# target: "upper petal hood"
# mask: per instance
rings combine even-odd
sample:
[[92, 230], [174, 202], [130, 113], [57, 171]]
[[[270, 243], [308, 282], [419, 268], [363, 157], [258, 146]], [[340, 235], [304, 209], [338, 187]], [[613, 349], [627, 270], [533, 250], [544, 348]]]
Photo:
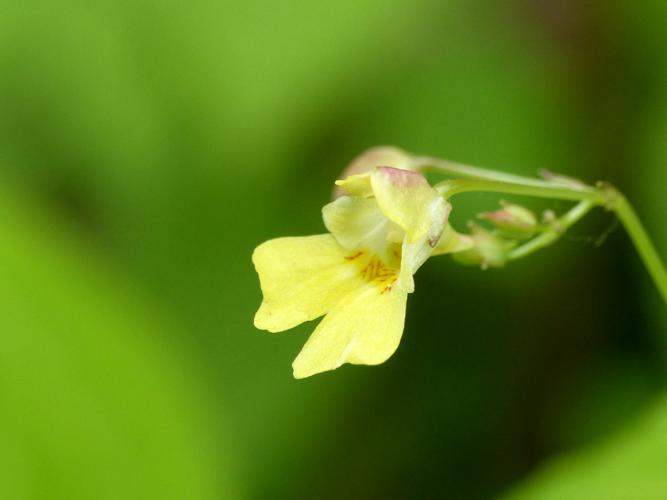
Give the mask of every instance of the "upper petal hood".
[[[414, 171], [390, 167], [379, 167], [370, 172], [352, 176], [336, 183], [356, 196], [340, 198], [323, 209], [326, 226], [343, 246], [357, 244], [363, 241], [373, 241], [376, 251], [390, 239], [394, 241], [397, 232], [404, 234], [397, 241], [403, 240], [400, 275], [397, 285], [410, 294], [414, 289], [413, 275], [432, 253], [448, 226], [447, 222], [451, 207], [428, 182], [422, 174]], [[382, 224], [383, 219], [391, 224]]]
[[405, 231], [409, 243], [414, 243], [426, 235], [431, 246], [435, 246], [445, 226], [451, 207], [427, 181], [423, 175], [417, 172], [389, 167], [381, 167], [374, 170], [369, 177], [372, 191], [381, 209], [387, 218], [394, 222]]
[[426, 236], [431, 247], [436, 245], [446, 225], [451, 207], [428, 182], [422, 174], [414, 171], [391, 167], [379, 167], [371, 172], [351, 176], [343, 180], [336, 181], [337, 185], [343, 188], [354, 196], [367, 198], [374, 197], [384, 216], [403, 230], [407, 236], [410, 244]]

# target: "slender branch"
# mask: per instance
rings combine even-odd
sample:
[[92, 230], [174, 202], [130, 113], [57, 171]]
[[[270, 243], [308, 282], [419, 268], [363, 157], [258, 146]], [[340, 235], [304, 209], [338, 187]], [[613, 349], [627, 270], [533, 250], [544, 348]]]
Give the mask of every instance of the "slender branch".
[[527, 256], [553, 243], [561, 237], [569, 227], [573, 225], [586, 215], [595, 205], [588, 200], [580, 202], [569, 211], [552, 223], [549, 228], [532, 239], [518, 247], [510, 251], [508, 256], [509, 260], [516, 260]]
[[458, 194], [469, 192], [491, 192], [522, 195], [537, 197], [575, 201], [582, 201], [586, 200], [596, 205], [606, 205], [608, 201], [606, 196], [601, 191], [594, 188], [583, 190], [547, 183], [536, 185], [513, 182], [483, 180], [453, 179], [438, 183], [434, 186], [446, 199]]
[[[494, 181], [499, 182], [515, 184], [520, 184], [524, 186], [540, 187], [550, 189], [557, 185], [553, 182], [512, 174], [496, 171], [484, 168], [426, 156], [413, 156], [411, 166], [415, 169], [421, 171], [433, 171], [470, 179]], [[571, 190], [586, 192], [592, 192], [596, 191], [594, 187], [583, 184], [580, 186], [568, 185], [567, 188]]]

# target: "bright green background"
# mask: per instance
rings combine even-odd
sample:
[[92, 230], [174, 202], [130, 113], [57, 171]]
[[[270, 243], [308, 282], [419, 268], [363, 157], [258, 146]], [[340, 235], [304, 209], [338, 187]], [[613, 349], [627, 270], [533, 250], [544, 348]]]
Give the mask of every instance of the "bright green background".
[[[168, 1], [0, 0], [0, 499], [385, 499], [390, 498], [515, 499], [667, 499], [666, 311], [622, 230], [612, 231], [601, 247], [592, 243], [615, 224], [599, 210], [555, 247], [497, 272], [460, 267], [445, 257], [429, 261], [418, 274], [401, 347], [392, 359], [378, 368], [349, 367], [301, 381], [292, 380], [290, 364], [314, 325], [276, 336], [254, 330], [251, 319], [262, 297], [249, 257], [257, 243], [272, 237], [323, 232], [319, 209], [329, 198], [332, 181], [351, 158], [370, 145], [390, 143], [411, 150], [525, 174], [542, 166], [591, 181], [611, 180], [632, 198], [663, 256], [667, 250], [667, 6], [662, 0], [624, 2], [436, 0], [341, 0], [336, 2]], [[477, 211], [494, 207], [494, 197], [469, 195], [454, 208], [458, 227]]]

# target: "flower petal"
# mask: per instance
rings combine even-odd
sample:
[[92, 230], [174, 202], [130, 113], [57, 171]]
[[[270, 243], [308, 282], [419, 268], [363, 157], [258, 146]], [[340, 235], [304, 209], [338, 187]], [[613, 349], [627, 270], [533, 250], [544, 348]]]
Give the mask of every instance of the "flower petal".
[[409, 243], [413, 243], [427, 235], [433, 247], [439, 238], [449, 215], [450, 205], [440, 197], [437, 191], [430, 186], [424, 176], [417, 172], [389, 167], [381, 167], [374, 170], [370, 177], [373, 193], [379, 205], [385, 216], [402, 228], [407, 234]]
[[401, 287], [405, 292], [410, 293], [414, 292], [414, 281], [413, 276], [422, 264], [431, 256], [433, 249], [429, 244], [426, 235], [415, 243], [409, 243], [406, 237], [404, 240], [402, 246], [400, 271], [397, 283], [397, 286]]
[[371, 178], [371, 172], [361, 174], [351, 175], [342, 180], [336, 180], [335, 185], [347, 191], [351, 195], [363, 197], [369, 197], [373, 195], [370, 178]]
[[336, 239], [340, 245], [349, 250], [355, 249], [370, 240], [378, 240], [379, 244], [386, 246], [386, 238], [390, 223], [379, 208], [375, 200], [371, 198], [366, 198], [343, 196], [324, 206], [322, 210], [324, 223], [327, 229]]
[[349, 293], [363, 282], [355, 266], [345, 259], [347, 253], [330, 234], [303, 237], [289, 237], [270, 240], [260, 245], [255, 249], [252, 259], [259, 276], [263, 297], [263, 301], [255, 316], [254, 324], [257, 328], [274, 332], [286, 330], [306, 321], [312, 320], [325, 314]]
[[[341, 175], [341, 179], [346, 179], [351, 176], [368, 173], [376, 167], [383, 166], [391, 166], [396, 168], [411, 169], [411, 158], [407, 153], [393, 146], [378, 146], [365, 151], [355, 158], [352, 161], [343, 171]], [[343, 184], [339, 184], [334, 191], [334, 197], [338, 197], [344, 195]], [[370, 194], [370, 187], [368, 187], [368, 197]]]
[[431, 244], [431, 240], [426, 236], [414, 243], [408, 243], [407, 238], [403, 240], [401, 255], [401, 265], [397, 285], [403, 288], [406, 292], [411, 293], [414, 291], [414, 283], [413, 276], [425, 261], [432, 256], [448, 253], [454, 253], [468, 250], [474, 246], [474, 242], [472, 237], [458, 233], [454, 230], [450, 224], [446, 224], [435, 247]]
[[373, 365], [382, 363], [394, 353], [399, 344], [404, 325], [407, 294], [397, 287], [383, 292], [373, 285], [365, 285], [351, 293], [332, 309], [316, 328], [293, 363], [294, 378], [304, 378], [324, 371], [336, 369], [344, 363]]
[[408, 243], [407, 238], [403, 240], [401, 256], [401, 265], [397, 285], [409, 293], [414, 292], [414, 281], [413, 276], [416, 272], [427, 259], [432, 256], [448, 253], [454, 253], [466, 251], [474, 247], [474, 241], [472, 237], [468, 235], [461, 234], [454, 230], [450, 224], [446, 223], [435, 246], [432, 245], [432, 241], [426, 236], [414, 243]]

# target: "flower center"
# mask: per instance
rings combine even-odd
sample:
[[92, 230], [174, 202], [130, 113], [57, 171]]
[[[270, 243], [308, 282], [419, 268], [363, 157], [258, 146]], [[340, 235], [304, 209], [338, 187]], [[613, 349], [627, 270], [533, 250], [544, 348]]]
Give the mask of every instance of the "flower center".
[[[387, 264], [380, 258], [365, 251], [360, 250], [344, 258], [355, 265], [359, 274], [363, 280], [377, 287], [381, 294], [391, 290], [398, 277], [398, 269]], [[394, 256], [399, 263], [400, 261], [400, 255], [397, 251]]]

